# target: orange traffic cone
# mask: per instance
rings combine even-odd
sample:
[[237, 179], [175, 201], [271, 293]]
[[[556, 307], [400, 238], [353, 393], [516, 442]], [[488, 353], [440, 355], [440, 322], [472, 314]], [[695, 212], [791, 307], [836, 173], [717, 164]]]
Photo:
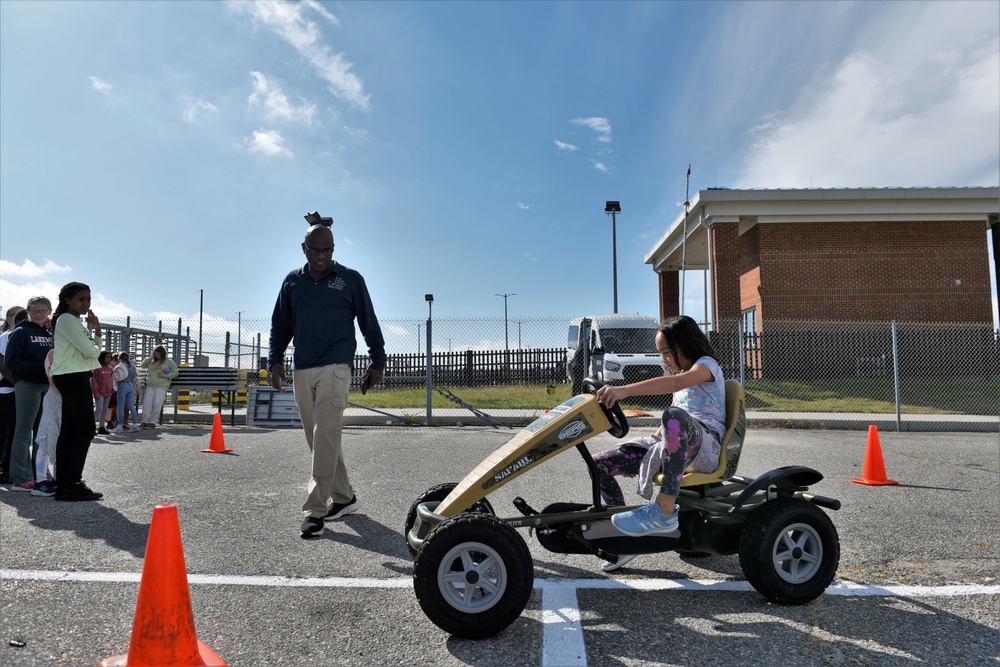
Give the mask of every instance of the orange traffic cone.
[[217, 411], [214, 416], [213, 427], [210, 442], [210, 448], [201, 450], [202, 452], [215, 453], [227, 453], [234, 450], [225, 446], [222, 428], [221, 414]]
[[896, 485], [899, 481], [888, 480], [887, 478], [876, 425], [873, 424], [869, 426], [867, 445], [863, 466], [862, 477], [851, 479], [854, 483], [870, 485]]
[[196, 639], [190, 595], [184, 559], [176, 505], [164, 504], [154, 508], [145, 555], [129, 648], [126, 655], [111, 657], [99, 663], [99, 667], [152, 667], [156, 666], [193, 667], [227, 667], [225, 662], [210, 648]]

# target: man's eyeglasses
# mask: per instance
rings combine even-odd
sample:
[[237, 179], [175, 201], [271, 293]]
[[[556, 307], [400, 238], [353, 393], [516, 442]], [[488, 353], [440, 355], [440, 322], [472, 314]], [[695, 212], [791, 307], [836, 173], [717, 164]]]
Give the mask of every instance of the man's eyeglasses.
[[334, 247], [326, 248], [315, 248], [305, 245], [305, 249], [309, 255], [314, 257], [325, 256], [332, 256], [334, 251]]

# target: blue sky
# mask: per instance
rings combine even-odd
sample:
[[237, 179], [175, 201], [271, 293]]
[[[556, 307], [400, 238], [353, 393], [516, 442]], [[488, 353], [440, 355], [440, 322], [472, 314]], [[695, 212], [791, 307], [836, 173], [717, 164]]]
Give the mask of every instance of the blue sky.
[[[656, 277], [642, 257], [683, 207], [687, 164], [691, 164], [691, 192], [708, 187], [994, 186], [1000, 183], [1000, 2], [261, 2], [75, 2], [4, 0], [0, 6], [0, 301], [3, 308], [39, 293], [55, 297], [61, 284], [75, 279], [91, 284], [98, 316], [196, 317], [203, 288], [206, 313], [219, 317], [268, 317], [283, 275], [304, 262], [299, 246], [310, 209], [335, 217], [336, 259], [364, 273], [381, 317], [424, 317], [424, 293], [435, 294], [434, 317], [502, 317], [504, 292], [512, 319], [612, 311], [611, 223], [603, 211], [607, 198], [622, 202], [617, 225], [619, 311], [657, 314]], [[700, 273], [688, 280], [687, 310], [700, 317]]]

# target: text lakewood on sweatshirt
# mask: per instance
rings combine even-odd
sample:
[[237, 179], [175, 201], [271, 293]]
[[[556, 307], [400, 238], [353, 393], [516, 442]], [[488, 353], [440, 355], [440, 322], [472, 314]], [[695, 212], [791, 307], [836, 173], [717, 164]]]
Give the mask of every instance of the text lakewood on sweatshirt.
[[45, 372], [44, 362], [48, 353], [53, 347], [53, 337], [52, 333], [31, 321], [27, 320], [18, 324], [11, 333], [4, 355], [4, 362], [16, 382], [25, 381], [48, 385], [48, 378]]

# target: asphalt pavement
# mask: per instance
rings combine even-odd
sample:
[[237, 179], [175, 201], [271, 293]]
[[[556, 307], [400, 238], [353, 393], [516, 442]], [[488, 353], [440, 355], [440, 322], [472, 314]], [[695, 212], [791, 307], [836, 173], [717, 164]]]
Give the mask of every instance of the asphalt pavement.
[[[611, 575], [601, 574], [596, 557], [549, 553], [526, 531], [520, 531], [534, 556], [535, 588], [522, 616], [498, 636], [479, 641], [455, 639], [438, 629], [422, 612], [412, 591], [412, 562], [401, 532], [405, 515], [416, 496], [435, 484], [457, 481], [517, 431], [483, 426], [420, 428], [352, 427], [345, 430], [345, 454], [362, 508], [332, 524], [318, 540], [298, 537], [309, 453], [299, 429], [227, 426], [222, 429], [230, 454], [201, 453], [211, 440], [208, 426], [177, 426], [95, 439], [85, 473], [86, 482], [106, 496], [96, 503], [65, 503], [0, 488], [0, 666], [92, 665], [128, 650], [153, 507], [163, 502], [177, 505], [197, 637], [232, 666], [298, 665], [595, 665], [985, 665], [1000, 662], [1000, 437], [996, 433], [880, 432], [880, 443], [887, 474], [898, 486], [867, 486], [850, 482], [861, 475], [867, 441], [866, 431], [749, 428], [739, 473], [752, 477], [782, 465], [806, 465], [826, 476], [812, 491], [842, 500], [843, 509], [829, 513], [840, 535], [841, 555], [837, 578], [825, 594], [804, 606], [773, 605], [747, 585], [736, 556], [692, 558], [671, 553], [643, 556]], [[499, 516], [516, 515], [511, 500], [519, 494], [536, 508], [558, 501], [586, 502], [590, 484], [579, 456], [571, 450], [527, 473], [489, 496]], [[615, 444], [606, 433], [589, 441], [594, 452]]]

